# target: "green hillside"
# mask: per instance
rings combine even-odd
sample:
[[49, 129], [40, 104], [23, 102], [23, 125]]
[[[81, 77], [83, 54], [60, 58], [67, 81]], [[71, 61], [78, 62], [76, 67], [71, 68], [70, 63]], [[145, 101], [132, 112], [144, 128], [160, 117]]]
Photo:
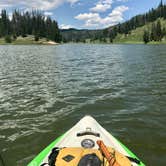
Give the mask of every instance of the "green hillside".
[[[115, 37], [114, 42], [115, 43], [144, 43], [143, 40], [143, 35], [145, 30], [150, 31], [151, 28], [153, 23], [157, 24], [157, 21], [160, 20], [162, 29], [165, 28], [166, 28], [166, 20], [162, 18], [161, 20], [161, 18], [159, 19], [158, 19], [154, 22], [148, 23], [145, 25], [141, 27], [137, 28], [136, 29], [131, 31], [130, 33], [125, 35], [126, 34], [119, 34]], [[166, 44], [166, 36], [163, 37], [161, 42], [149, 42], [152, 43], [161, 43]]]
[[131, 19], [127, 21], [104, 29], [98, 30], [82, 30], [70, 29], [66, 31], [61, 31], [62, 38], [64, 42], [69, 42], [100, 43], [162, 43], [166, 44], [166, 4], [165, 4], [161, 1], [156, 9], [152, 8], [147, 12], [143, 14], [140, 14], [131, 18]]
[[[120, 43], [131, 44], [144, 44], [143, 37], [145, 30], [149, 32], [150, 34], [152, 27], [153, 23], [154, 24], [156, 25], [159, 20], [161, 24], [161, 29], [166, 29], [166, 19], [162, 18], [159, 18], [155, 20], [156, 21], [146, 23], [146, 25], [141, 26], [136, 28], [136, 29], [130, 31], [126, 34], [122, 33], [117, 33], [116, 37], [113, 39], [113, 43], [120, 44]], [[106, 36], [104, 36], [103, 30], [93, 31], [92, 29], [91, 31], [87, 30], [77, 30], [73, 29], [71, 30], [67, 30], [63, 32], [62, 31], [62, 36], [67, 38], [67, 41], [77, 42], [92, 43], [111, 43], [110, 40], [110, 38]], [[150, 44], [166, 44], [166, 34], [164, 34], [161, 41], [152, 41], [148, 43]], [[72, 38], [72, 40], [69, 39]]]

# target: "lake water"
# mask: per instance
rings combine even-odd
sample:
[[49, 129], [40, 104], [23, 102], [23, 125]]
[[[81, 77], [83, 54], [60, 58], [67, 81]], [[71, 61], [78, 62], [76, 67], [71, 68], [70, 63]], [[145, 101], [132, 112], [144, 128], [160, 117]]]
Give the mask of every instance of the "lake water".
[[112, 45], [66, 44], [57, 46], [0, 46], [0, 153], [4, 160], [7, 166], [23, 166], [27, 164], [44, 148], [58, 136], [62, 134], [71, 127], [81, 118], [86, 114], [90, 114], [100, 122], [100, 124], [126, 145], [146, 164], [150, 166], [154, 166], [158, 165], [162, 166], [166, 166], [166, 45]]

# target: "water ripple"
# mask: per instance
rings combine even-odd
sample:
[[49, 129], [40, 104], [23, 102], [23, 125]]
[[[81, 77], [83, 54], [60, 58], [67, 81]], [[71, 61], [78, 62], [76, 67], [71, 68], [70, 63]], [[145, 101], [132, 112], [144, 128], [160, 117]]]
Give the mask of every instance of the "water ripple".
[[[0, 46], [0, 144], [0, 148], [5, 158], [12, 158], [8, 161], [8, 165], [25, 165], [46, 145], [57, 136], [61, 134], [75, 123], [79, 119], [86, 114], [93, 115], [108, 130], [125, 142], [133, 146], [138, 155], [143, 154], [142, 158], [148, 165], [152, 165], [150, 158], [151, 154], [160, 157], [155, 165], [162, 165], [164, 160], [157, 148], [158, 146], [163, 151], [165, 132], [165, 120], [166, 115], [165, 108], [166, 90], [165, 86], [166, 78], [166, 61], [165, 56], [166, 48], [163, 46], [148, 46], [138, 45], [134, 46], [130, 45], [83, 45], [67, 44], [53, 47], [43, 46]], [[142, 135], [146, 136], [146, 140], [142, 138]], [[147, 145], [153, 143], [153, 147]], [[148, 149], [148, 152], [141, 149]], [[12, 153], [17, 151], [19, 153]]]

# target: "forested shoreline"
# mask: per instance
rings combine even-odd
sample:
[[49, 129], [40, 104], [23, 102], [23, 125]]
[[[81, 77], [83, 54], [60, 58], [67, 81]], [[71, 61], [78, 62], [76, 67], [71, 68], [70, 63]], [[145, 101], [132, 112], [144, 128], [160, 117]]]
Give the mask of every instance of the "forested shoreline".
[[37, 41], [41, 38], [46, 38], [47, 40], [51, 40], [56, 42], [60, 42], [61, 41], [61, 37], [60, 32], [57, 21], [53, 20], [49, 17], [44, 15], [43, 12], [36, 10], [24, 12], [20, 12], [19, 10], [15, 10], [12, 14], [12, 16], [10, 19], [6, 10], [2, 10], [1, 12], [0, 23], [0, 38], [5, 38], [5, 40], [7, 43], [11, 43], [12, 41], [17, 39], [17, 37], [22, 36], [23, 38], [28, 36], [26, 35], [32, 35], [34, 36], [34, 40]]

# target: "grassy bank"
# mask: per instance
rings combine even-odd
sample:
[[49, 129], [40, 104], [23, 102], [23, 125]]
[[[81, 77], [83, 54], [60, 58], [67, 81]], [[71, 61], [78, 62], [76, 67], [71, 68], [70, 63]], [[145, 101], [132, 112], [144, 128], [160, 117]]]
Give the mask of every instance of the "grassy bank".
[[[143, 39], [144, 31], [147, 30], [151, 29], [153, 23], [155, 23], [156, 24], [158, 20], [160, 20], [162, 28], [166, 28], [166, 20], [159, 18], [161, 19], [156, 20], [155, 22], [149, 23], [144, 26], [137, 28], [133, 30], [128, 34], [127, 35], [123, 34], [118, 34], [114, 40], [115, 43], [129, 43], [134, 44], [143, 43]], [[164, 37], [161, 42], [158, 42], [152, 41], [147, 44], [166, 44], [166, 37]]]
[[0, 45], [9, 45], [7, 44], [16, 45], [30, 45], [32, 44], [41, 45], [39, 44], [44, 45], [54, 45], [58, 44], [52, 41], [49, 41], [45, 38], [41, 38], [37, 41], [36, 42], [34, 36], [28, 35], [30, 36], [24, 37], [20, 37], [22, 36], [16, 37], [18, 38], [14, 40], [13, 38], [11, 42], [12, 43], [7, 43], [5, 40], [5, 38], [0, 38]]
[[[160, 18], [155, 21], [150, 23], [148, 23], [145, 25], [141, 27], [139, 27], [129, 32], [131, 33], [127, 34], [117, 34], [117, 35], [113, 41], [113, 44], [144, 44], [143, 37], [145, 30], [150, 31], [152, 26], [152, 24], [157, 24], [157, 21], [160, 21], [161, 23], [161, 27], [166, 29], [166, 20], [162, 19], [164, 18]], [[111, 44], [109, 38], [102, 38], [99, 40], [98, 38], [97, 40], [87, 39], [86, 38], [85, 43], [104, 44], [104, 43]], [[166, 44], [166, 36], [162, 38], [162, 41], [151, 41], [147, 44]]]

